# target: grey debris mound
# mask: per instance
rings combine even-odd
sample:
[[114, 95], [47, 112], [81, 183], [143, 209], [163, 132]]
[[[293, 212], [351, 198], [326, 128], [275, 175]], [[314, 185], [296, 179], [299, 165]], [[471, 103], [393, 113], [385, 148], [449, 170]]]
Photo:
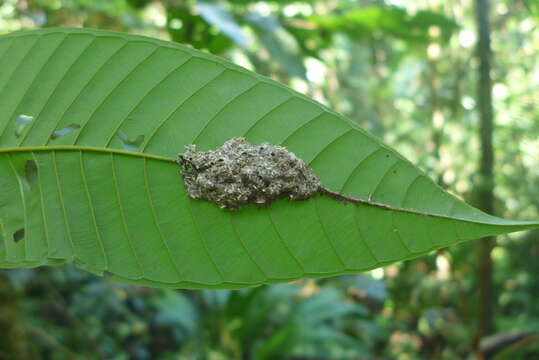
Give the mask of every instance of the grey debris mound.
[[215, 203], [222, 208], [236, 210], [247, 204], [267, 205], [276, 199], [286, 197], [293, 200], [304, 200], [314, 196], [322, 189], [319, 179], [307, 165], [293, 153], [281, 146], [274, 146], [268, 143], [263, 143], [258, 146], [252, 146], [243, 138], [232, 138], [226, 142], [218, 149], [211, 151], [197, 151], [195, 145], [187, 145], [184, 153], [180, 154], [177, 161], [180, 166], [186, 191], [191, 198], [205, 200]]

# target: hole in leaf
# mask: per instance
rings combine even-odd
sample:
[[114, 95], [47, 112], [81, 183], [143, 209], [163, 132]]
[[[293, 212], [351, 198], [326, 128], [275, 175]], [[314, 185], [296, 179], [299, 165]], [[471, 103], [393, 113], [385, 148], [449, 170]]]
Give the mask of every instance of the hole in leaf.
[[38, 167], [35, 161], [33, 160], [27, 160], [25, 164], [24, 175], [25, 178], [30, 187], [34, 186], [37, 180]]
[[23, 228], [16, 230], [15, 233], [13, 235], [13, 241], [16, 243], [24, 239], [25, 233], [25, 229]]
[[21, 136], [25, 129], [34, 119], [34, 117], [30, 115], [20, 114], [17, 118], [16, 120], [15, 135], [17, 138]]
[[80, 129], [80, 125], [76, 124], [72, 124], [68, 126], [61, 129], [59, 129], [53, 132], [53, 133], [51, 136], [51, 140], [55, 140], [56, 139], [67, 135], [79, 129]]
[[121, 131], [118, 131], [117, 134], [118, 138], [122, 141], [124, 150], [135, 151], [139, 151], [141, 146], [144, 141], [144, 135], [140, 135], [132, 141], [126, 134]]

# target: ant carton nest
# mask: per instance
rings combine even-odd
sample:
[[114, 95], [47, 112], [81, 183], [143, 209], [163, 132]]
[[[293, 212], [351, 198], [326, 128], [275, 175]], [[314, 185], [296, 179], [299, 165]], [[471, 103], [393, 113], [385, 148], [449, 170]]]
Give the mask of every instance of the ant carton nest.
[[214, 203], [225, 209], [236, 210], [247, 204], [267, 205], [276, 199], [286, 197], [293, 200], [303, 200], [311, 198], [318, 194], [322, 187], [319, 179], [307, 165], [293, 153], [288, 151], [285, 147], [263, 143], [257, 146], [252, 146], [243, 138], [232, 138], [214, 151], [197, 151], [195, 145], [187, 145], [184, 153], [179, 155], [177, 162], [180, 166], [186, 191], [191, 198], [206, 200]]

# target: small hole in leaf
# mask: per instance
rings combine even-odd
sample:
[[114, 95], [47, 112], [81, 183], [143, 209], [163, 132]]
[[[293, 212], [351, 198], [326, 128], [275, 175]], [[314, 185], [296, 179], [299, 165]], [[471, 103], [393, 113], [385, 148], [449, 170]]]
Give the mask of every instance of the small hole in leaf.
[[144, 135], [140, 135], [132, 141], [126, 134], [121, 131], [118, 131], [117, 134], [118, 138], [122, 141], [124, 150], [135, 151], [139, 151], [141, 146], [144, 141]]
[[20, 114], [16, 119], [15, 135], [17, 138], [21, 136], [25, 129], [34, 119], [34, 117], [30, 115]]
[[393, 174], [397, 174], [397, 170], [393, 170], [392, 172]]
[[13, 241], [16, 243], [24, 239], [25, 233], [25, 229], [23, 228], [19, 229], [13, 234]]
[[31, 187], [35, 184], [37, 179], [38, 167], [35, 161], [33, 160], [27, 160], [25, 164], [24, 175], [25, 178], [30, 187]]
[[67, 135], [79, 129], [80, 129], [80, 125], [76, 124], [72, 124], [68, 126], [61, 129], [59, 129], [53, 132], [53, 134], [51, 136], [51, 140], [54, 140]]
[[388, 157], [391, 155], [387, 154], [385, 156], [386, 158], [390, 158]]

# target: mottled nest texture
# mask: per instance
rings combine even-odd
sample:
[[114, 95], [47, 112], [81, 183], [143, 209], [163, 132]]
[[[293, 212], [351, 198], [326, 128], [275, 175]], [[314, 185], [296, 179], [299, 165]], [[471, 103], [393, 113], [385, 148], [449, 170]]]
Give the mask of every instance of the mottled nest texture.
[[307, 165], [293, 153], [288, 151], [285, 147], [263, 143], [257, 146], [252, 146], [243, 138], [232, 138], [214, 151], [197, 151], [195, 145], [187, 145], [184, 153], [180, 154], [177, 161], [180, 166], [187, 195], [194, 199], [200, 199], [215, 203], [224, 209], [236, 210], [247, 204], [267, 205], [277, 198], [288, 198], [294, 200], [303, 200], [314, 197], [322, 188], [319, 179]]

